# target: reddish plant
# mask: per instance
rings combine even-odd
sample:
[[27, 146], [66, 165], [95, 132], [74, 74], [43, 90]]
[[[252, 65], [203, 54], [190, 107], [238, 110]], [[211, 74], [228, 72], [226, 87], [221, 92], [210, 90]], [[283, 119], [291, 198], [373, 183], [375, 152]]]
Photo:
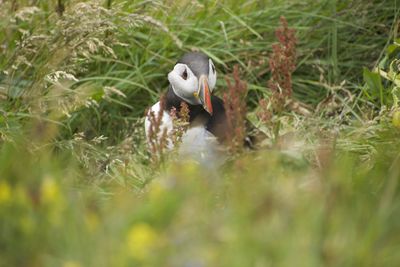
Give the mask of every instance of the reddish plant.
[[163, 160], [163, 156], [168, 145], [168, 137], [167, 128], [162, 129], [161, 127], [163, 115], [165, 104], [165, 96], [160, 97], [160, 109], [157, 115], [154, 111], [149, 111], [147, 116], [150, 122], [150, 126], [148, 132], [148, 141], [149, 149], [151, 156], [151, 160], [154, 164], [158, 164]]
[[292, 85], [292, 74], [296, 67], [296, 48], [297, 40], [295, 36], [295, 30], [288, 27], [287, 20], [283, 16], [280, 18], [281, 26], [276, 29], [275, 34], [278, 42], [272, 45], [272, 52], [269, 58], [269, 71], [271, 72], [271, 76], [268, 82], [268, 87], [273, 92], [269, 100], [263, 99], [259, 100], [260, 110], [257, 114], [261, 121], [272, 126], [275, 140], [278, 140], [280, 124], [279, 120], [273, 120], [273, 113], [279, 113], [286, 107], [296, 111], [300, 110], [296, 104], [292, 99], [292, 94], [293, 90]]
[[267, 101], [264, 97], [264, 99], [259, 100], [259, 105], [261, 109], [261, 111], [257, 114], [261, 121], [265, 123], [267, 123], [271, 120], [272, 116], [272, 112], [270, 110], [269, 103], [271, 102]]
[[295, 36], [295, 30], [288, 27], [287, 21], [283, 15], [280, 19], [281, 27], [276, 29], [275, 33], [278, 43], [272, 44], [272, 52], [269, 59], [269, 68], [272, 76], [268, 82], [268, 86], [272, 92], [271, 101], [273, 108], [279, 111], [284, 107], [286, 101], [292, 97], [292, 74], [296, 66], [296, 48], [297, 40]]
[[285, 97], [290, 98], [292, 95], [292, 73], [295, 69], [296, 57], [296, 46], [297, 40], [295, 36], [295, 30], [288, 28], [287, 20], [283, 17], [280, 18], [281, 23], [281, 27], [277, 28], [275, 33], [278, 43], [272, 45], [272, 53], [269, 60], [269, 66], [271, 73], [271, 78], [268, 83], [269, 86], [273, 92], [277, 92], [281, 93]]
[[176, 146], [180, 144], [183, 135], [186, 131], [189, 125], [189, 109], [188, 105], [184, 102], [181, 102], [179, 112], [174, 106], [171, 110], [170, 114], [172, 118], [173, 124], [173, 129], [171, 133], [171, 137], [172, 143]]
[[227, 124], [228, 128], [227, 133], [227, 142], [228, 146], [233, 153], [239, 152], [243, 147], [246, 131], [245, 125], [246, 111], [246, 103], [245, 98], [247, 94], [247, 86], [246, 82], [240, 79], [239, 70], [238, 65], [234, 65], [233, 76], [234, 84], [232, 84], [230, 79], [226, 77], [226, 80], [228, 88], [227, 92], [224, 93], [223, 97], [225, 110], [227, 118]]
[[165, 106], [165, 96], [160, 97], [160, 110], [156, 115], [154, 111], [149, 111], [147, 116], [150, 123], [148, 131], [148, 139], [149, 151], [151, 155], [151, 159], [152, 163], [157, 164], [161, 163], [164, 159], [165, 152], [170, 144], [176, 147], [181, 141], [183, 135], [186, 131], [189, 125], [189, 108], [187, 104], [183, 102], [181, 102], [179, 110], [177, 110], [174, 106], [169, 113], [172, 119], [173, 127], [169, 133], [166, 127], [162, 127], [162, 120], [164, 112]]

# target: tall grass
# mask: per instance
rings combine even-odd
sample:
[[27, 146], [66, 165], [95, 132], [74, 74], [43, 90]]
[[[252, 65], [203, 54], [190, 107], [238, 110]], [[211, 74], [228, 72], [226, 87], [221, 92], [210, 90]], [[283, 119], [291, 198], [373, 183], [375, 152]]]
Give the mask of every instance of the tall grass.
[[[184, 50], [198, 49], [210, 55], [216, 63], [220, 75], [231, 72], [234, 64], [239, 63], [246, 72], [246, 79], [249, 84], [249, 104], [254, 107], [259, 97], [269, 92], [265, 89], [269, 76], [267, 59], [270, 47], [274, 40], [274, 30], [278, 25], [280, 15], [286, 16], [291, 26], [296, 28], [300, 43], [298, 47], [299, 61], [294, 77], [295, 97], [301, 101], [315, 105], [342, 82], [346, 81], [345, 87], [355, 94], [359, 91], [358, 85], [362, 80], [362, 67], [372, 67], [378, 59], [387, 41], [394, 33], [393, 25], [397, 10], [394, 1], [353, 1], [334, 4], [330, 1], [309, 2], [288, 1], [284, 3], [273, 1], [227, 2], [223, 4], [215, 2], [193, 4], [184, 1], [179, 3], [156, 2], [150, 3], [127, 3], [114, 1], [110, 12], [89, 6], [83, 16], [75, 9], [75, 3], [66, 4], [65, 18], [60, 18], [54, 14], [54, 4], [39, 4], [40, 9], [24, 21], [15, 18], [15, 12], [6, 12], [12, 8], [11, 2], [4, 10], [3, 28], [7, 34], [3, 34], [4, 55], [1, 62], [2, 68], [8, 70], [8, 75], [3, 74], [2, 91], [11, 91], [8, 97], [11, 102], [17, 101], [10, 96], [38, 90], [40, 96], [48, 92], [44, 79], [50, 72], [67, 69], [73, 72], [79, 81], [72, 81], [63, 88], [92, 87], [92, 96], [99, 105], [81, 109], [65, 121], [70, 136], [77, 131], [84, 131], [93, 136], [104, 134], [113, 142], [120, 141], [122, 136], [115, 133], [126, 128], [126, 120], [135, 120], [143, 115], [143, 111], [167, 86], [165, 75]], [[61, 40], [63, 34], [70, 34], [87, 54], [80, 55], [68, 44]], [[104, 86], [115, 87], [124, 94], [101, 99]], [[15, 42], [21, 40], [40, 47], [15, 47]], [[100, 47], [93, 41], [95, 37], [103, 41], [108, 47]], [[89, 19], [97, 12], [101, 18], [94, 22]], [[221, 90], [225, 85], [223, 79], [219, 79], [218, 86]], [[110, 47], [116, 56], [107, 55]], [[15, 71], [11, 68], [17, 63], [21, 64]], [[57, 50], [51, 50], [52, 45], [57, 45]], [[25, 39], [19, 30], [24, 30]]]

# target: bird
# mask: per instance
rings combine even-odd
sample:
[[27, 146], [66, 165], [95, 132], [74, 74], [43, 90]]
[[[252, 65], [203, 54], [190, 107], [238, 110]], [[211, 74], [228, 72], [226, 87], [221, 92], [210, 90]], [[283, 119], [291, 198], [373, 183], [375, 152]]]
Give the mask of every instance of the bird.
[[[181, 143], [179, 147], [179, 155], [183, 158], [189, 158], [205, 164], [217, 164], [224, 161], [224, 143], [227, 137], [227, 118], [223, 100], [213, 94], [216, 85], [217, 77], [217, 72], [212, 59], [207, 55], [201, 52], [187, 52], [180, 58], [168, 74], [169, 85], [162, 106], [160, 101], [154, 104], [149, 110], [145, 122], [145, 127], [146, 137], [149, 138], [151, 123], [148, 115], [151, 111], [154, 114], [159, 114], [160, 109], [163, 109], [160, 127], [160, 133], [166, 130], [168, 136], [173, 130], [173, 122], [171, 110], [180, 110], [182, 101], [187, 105], [189, 112], [189, 123], [188, 128], [181, 138]], [[169, 142], [168, 148], [173, 149], [171, 142]]]

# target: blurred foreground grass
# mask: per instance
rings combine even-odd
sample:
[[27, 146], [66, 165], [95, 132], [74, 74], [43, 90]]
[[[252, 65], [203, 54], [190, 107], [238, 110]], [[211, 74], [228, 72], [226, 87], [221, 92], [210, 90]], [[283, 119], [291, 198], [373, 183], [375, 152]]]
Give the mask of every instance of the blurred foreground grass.
[[192, 162], [180, 162], [171, 164], [146, 187], [134, 190], [128, 186], [122, 187], [112, 183], [100, 189], [93, 185], [85, 185], [75, 179], [81, 170], [71, 157], [61, 154], [56, 157], [48, 151], [33, 154], [23, 147], [10, 143], [3, 144], [0, 153], [0, 192], [1, 266], [397, 266], [400, 262], [398, 251], [400, 240], [400, 195], [398, 183], [400, 172], [398, 130], [388, 128], [380, 133], [383, 142], [374, 148], [377, 152], [367, 161], [360, 158], [357, 154], [336, 148], [334, 143], [323, 142], [313, 150], [318, 168], [300, 155], [278, 150], [271, 150], [245, 155], [226, 165], [221, 171], [208, 173]]
[[[399, 141], [399, 74], [398, 1], [204, 1], [106, 1], [72, 1], [64, 1], [65, 11], [54, 12], [59, 1], [0, 1], [0, 266], [58, 266], [69, 267], [102, 266], [399, 266], [400, 262]], [[271, 95], [266, 85], [269, 78], [268, 57], [274, 30], [282, 14], [297, 31], [298, 45], [298, 64], [292, 78], [295, 99], [309, 105], [314, 112], [309, 117], [285, 111], [272, 118], [280, 124], [279, 136], [274, 140], [267, 138], [259, 151], [248, 151], [230, 160], [218, 171], [203, 170], [197, 163], [170, 161], [158, 168], [150, 164], [143, 138], [143, 114], [145, 108], [154, 103], [167, 84], [165, 75], [184, 51], [200, 50], [210, 55], [216, 63], [219, 75], [217, 95], [224, 91], [225, 82], [222, 76], [231, 72], [234, 63], [240, 64], [242, 77], [248, 84], [248, 119], [270, 137], [270, 128], [257, 119], [258, 99]]]

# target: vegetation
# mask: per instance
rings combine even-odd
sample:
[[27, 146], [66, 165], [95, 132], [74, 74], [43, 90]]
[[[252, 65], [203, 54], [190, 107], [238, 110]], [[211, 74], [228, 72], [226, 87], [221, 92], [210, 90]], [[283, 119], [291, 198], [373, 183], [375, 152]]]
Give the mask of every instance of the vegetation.
[[[400, 125], [399, 4], [396, 0], [312, 1], [308, 0], [226, 1], [62, 1], [0, 1], [0, 266], [395, 266], [399, 266], [400, 219]], [[203, 51], [213, 59], [219, 76], [215, 93], [225, 99], [229, 106], [232, 155], [219, 170], [210, 170], [192, 161], [174, 160], [175, 156], [149, 153], [144, 136], [144, 115], [147, 108], [158, 100], [167, 87], [166, 75], [183, 53], [192, 50]], [[247, 119], [255, 147], [251, 150], [239, 145], [245, 136], [243, 120], [235, 121], [237, 117]], [[177, 120], [176, 143], [188, 123]], [[153, 149], [164, 148], [166, 144], [154, 144]]]

